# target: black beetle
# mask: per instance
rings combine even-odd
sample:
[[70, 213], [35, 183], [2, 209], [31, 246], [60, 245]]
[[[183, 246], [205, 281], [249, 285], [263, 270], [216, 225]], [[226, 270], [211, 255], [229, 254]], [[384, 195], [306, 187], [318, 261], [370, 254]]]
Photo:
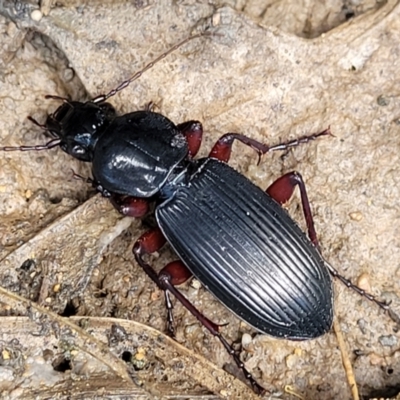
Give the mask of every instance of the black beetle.
[[[264, 389], [253, 379], [231, 346], [219, 332], [219, 326], [207, 318], [190, 303], [175, 286], [184, 282], [193, 275], [219, 300], [241, 319], [259, 331], [277, 337], [298, 340], [317, 338], [331, 329], [333, 314], [333, 291], [331, 275], [338, 277], [342, 282], [386, 310], [388, 305], [377, 300], [339, 275], [321, 256], [305, 186], [300, 174], [294, 171], [279, 178], [265, 192], [227, 165], [234, 139], [256, 150], [259, 156], [270, 151], [284, 150], [329, 134], [329, 129], [275, 146], [268, 146], [238, 133], [227, 133], [217, 141], [207, 158], [195, 160], [202, 138], [202, 125], [196, 120], [177, 125], [164, 116], [148, 109], [117, 116], [113, 107], [105, 101], [133, 81], [156, 62], [189, 40], [205, 34], [200, 34], [184, 40], [107, 94], [84, 103], [62, 99], [64, 103], [41, 125], [31, 119], [54, 138], [44, 146], [1, 147], [0, 150], [42, 150], [59, 146], [67, 153], [80, 160], [92, 163], [93, 184], [123, 214], [136, 217], [146, 215], [150, 201], [156, 203], [155, 214], [159, 227], [145, 233], [134, 243], [133, 252], [136, 260], [150, 278], [164, 291], [168, 315], [168, 329], [171, 335], [174, 331], [170, 292], [214, 335], [218, 337], [258, 393]], [[299, 186], [309, 237], [305, 235], [281, 205], [289, 200], [296, 186]], [[181, 259], [170, 263], [158, 273], [143, 259], [143, 255], [158, 251], [167, 241], [173, 248]]]

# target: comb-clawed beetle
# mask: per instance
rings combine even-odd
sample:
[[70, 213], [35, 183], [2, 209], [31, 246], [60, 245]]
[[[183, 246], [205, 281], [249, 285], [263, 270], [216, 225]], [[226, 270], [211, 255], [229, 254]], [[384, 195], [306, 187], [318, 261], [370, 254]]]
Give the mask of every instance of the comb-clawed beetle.
[[[66, 152], [79, 160], [91, 162], [95, 187], [108, 198], [121, 213], [136, 217], [146, 215], [150, 201], [156, 204], [156, 217], [159, 227], [145, 233], [138, 239], [133, 248], [135, 259], [151, 279], [164, 291], [168, 314], [168, 331], [173, 334], [172, 304], [169, 296], [171, 292], [215, 336], [219, 339], [249, 380], [256, 391], [261, 392], [261, 388], [246, 369], [232, 347], [219, 332], [219, 326], [208, 319], [187, 300], [176, 287], [194, 274], [212, 294], [240, 318], [259, 331], [277, 337], [299, 340], [319, 337], [330, 329], [333, 316], [333, 292], [331, 276], [338, 276], [341, 281], [387, 311], [388, 306], [364, 292], [339, 275], [321, 256], [305, 186], [301, 176], [295, 172], [284, 175], [264, 191], [227, 165], [235, 139], [257, 151], [260, 156], [270, 151], [283, 150], [329, 134], [328, 130], [270, 147], [240, 134], [230, 133], [223, 135], [214, 146], [207, 158], [195, 160], [202, 138], [202, 126], [197, 120], [176, 125], [163, 115], [147, 110], [117, 116], [112, 106], [105, 101], [136, 79], [156, 62], [187, 41], [186, 39], [106, 95], [99, 96], [85, 103], [63, 99], [64, 103], [49, 117], [44, 125], [39, 124], [53, 139], [45, 145], [0, 148], [4, 150], [42, 150], [59, 146]], [[301, 197], [309, 239], [281, 206], [291, 197], [296, 186], [300, 188]], [[174, 248], [180, 259], [170, 263], [158, 273], [143, 259], [145, 255], [159, 250], [167, 241]]]

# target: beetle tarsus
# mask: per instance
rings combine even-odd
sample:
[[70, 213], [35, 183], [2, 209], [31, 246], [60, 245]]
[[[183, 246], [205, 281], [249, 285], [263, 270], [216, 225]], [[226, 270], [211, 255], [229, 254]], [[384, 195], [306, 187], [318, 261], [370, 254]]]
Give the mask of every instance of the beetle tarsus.
[[215, 336], [217, 336], [227, 351], [233, 358], [237, 366], [241, 370], [245, 377], [250, 383], [253, 389], [256, 393], [260, 395], [264, 393], [265, 389], [256, 382], [252, 375], [245, 367], [244, 363], [241, 361], [239, 356], [235, 349], [233, 348], [219, 332], [213, 332], [209, 331]]
[[367, 292], [363, 289], [354, 284], [348, 279], [343, 276], [332, 266], [329, 263], [325, 262], [327, 268], [333, 277], [337, 279], [341, 282], [348, 288], [354, 291], [365, 298], [374, 303], [379, 307], [385, 311], [392, 320], [398, 324], [400, 324], [400, 318], [390, 307], [390, 303], [378, 299], [373, 295]]
[[170, 298], [169, 291], [165, 289], [164, 293], [165, 299], [165, 304], [167, 311], [167, 332], [170, 337], [175, 338], [175, 327], [173, 313], [173, 304]]
[[296, 139], [281, 143], [270, 147], [268, 151], [283, 151], [309, 142], [317, 139], [323, 136], [334, 136], [331, 132], [329, 126], [328, 128], [318, 133], [314, 133], [297, 138]]

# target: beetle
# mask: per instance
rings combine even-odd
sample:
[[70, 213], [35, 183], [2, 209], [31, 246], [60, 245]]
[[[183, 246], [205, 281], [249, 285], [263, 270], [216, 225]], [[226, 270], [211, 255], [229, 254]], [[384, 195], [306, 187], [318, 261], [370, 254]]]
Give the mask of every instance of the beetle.
[[[158, 226], [144, 233], [134, 244], [133, 253], [136, 261], [153, 282], [164, 292], [167, 311], [167, 327], [170, 334], [175, 334], [170, 292], [217, 338], [231, 355], [256, 392], [261, 393], [263, 389], [250, 374], [232, 347], [220, 332], [220, 326], [203, 315], [176, 287], [194, 276], [227, 308], [258, 331], [276, 337], [297, 340], [315, 339], [330, 330], [333, 318], [333, 294], [332, 275], [385, 310], [389, 310], [389, 306], [351, 283], [326, 262], [321, 255], [305, 184], [299, 172], [291, 172], [282, 176], [264, 191], [228, 165], [233, 143], [237, 141], [255, 150], [259, 157], [268, 152], [288, 149], [331, 134], [329, 129], [275, 145], [269, 146], [239, 133], [227, 133], [217, 141], [207, 157], [195, 160], [202, 140], [203, 130], [200, 121], [189, 121], [177, 125], [163, 115], [149, 108], [118, 116], [114, 108], [106, 100], [127, 86], [158, 61], [190, 40], [210, 34], [203, 33], [188, 38], [176, 45], [111, 91], [86, 102], [73, 101], [55, 96], [45, 96], [62, 100], [63, 104], [41, 124], [29, 117], [53, 139], [42, 146], [0, 147], [4, 151], [48, 150], [57, 146], [76, 159], [92, 163], [93, 184], [122, 214], [133, 217], [141, 217], [148, 213], [150, 203], [155, 203], [155, 215]], [[308, 237], [282, 207], [291, 197], [296, 187], [300, 189], [301, 201], [308, 232]], [[171, 262], [158, 272], [144, 260], [145, 256], [161, 249], [167, 241], [178, 255], [179, 260]]]

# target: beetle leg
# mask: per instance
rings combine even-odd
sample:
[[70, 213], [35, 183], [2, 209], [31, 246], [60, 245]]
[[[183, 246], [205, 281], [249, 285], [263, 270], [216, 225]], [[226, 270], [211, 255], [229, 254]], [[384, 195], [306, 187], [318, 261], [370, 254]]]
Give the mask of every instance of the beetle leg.
[[209, 154], [209, 157], [217, 159], [221, 161], [228, 162], [231, 156], [232, 146], [235, 139], [250, 147], [258, 153], [260, 162], [261, 156], [269, 151], [270, 147], [246, 136], [241, 134], [233, 133], [227, 133], [222, 136], [215, 144]]
[[243, 362], [240, 359], [236, 351], [219, 332], [219, 325], [215, 324], [201, 313], [179, 290], [172, 285], [170, 276], [167, 274], [160, 274], [160, 282], [163, 287], [174, 295], [192, 314], [212, 335], [218, 338], [227, 351], [232, 357], [237, 365], [242, 371], [246, 379], [248, 379], [253, 389], [256, 393], [261, 394], [265, 392], [265, 389], [257, 383], [250, 373], [245, 367]]
[[104, 197], [109, 199], [111, 203], [118, 212], [122, 215], [137, 218], [139, 218], [145, 215], [148, 211], [149, 207], [149, 203], [147, 199], [127, 196], [123, 196], [118, 194], [112, 193], [105, 189], [101, 185], [91, 178], [85, 178], [73, 172], [73, 176], [78, 179], [85, 181], [90, 184]]
[[173, 314], [173, 304], [170, 298], [170, 294], [169, 291], [165, 290], [164, 291], [165, 304], [167, 311], [167, 331], [169, 336], [173, 338], [175, 338], [175, 326]]
[[322, 136], [334, 136], [331, 132], [329, 126], [328, 128], [320, 132], [302, 136], [298, 138], [272, 146], [269, 149], [269, 151], [279, 151], [286, 150], [290, 148], [300, 146], [298, 145], [309, 143], [307, 142], [313, 141]]
[[400, 324], [400, 318], [390, 307], [390, 303], [383, 301], [379, 300], [373, 295], [367, 292], [361, 288], [354, 284], [348, 279], [340, 274], [335, 268], [325, 261], [325, 264], [328, 270], [333, 277], [336, 278], [348, 288], [351, 289], [360, 295], [364, 297], [375, 304], [382, 309], [387, 312], [389, 316], [395, 323]]
[[[163, 276], [167, 276], [173, 286], [182, 284], [192, 277], [192, 274], [183, 263], [182, 261], [176, 260], [167, 264], [160, 272], [158, 276], [161, 280]], [[167, 320], [167, 330], [170, 336], [173, 337], [175, 336], [174, 320], [173, 315], [173, 305], [170, 299], [170, 293], [168, 290], [164, 290], [166, 308], [168, 313]]]
[[255, 150], [258, 154], [259, 158], [258, 162], [260, 162], [262, 155], [270, 151], [285, 150], [314, 140], [321, 136], [331, 135], [330, 128], [329, 128], [321, 132], [300, 137], [300, 138], [285, 142], [272, 146], [267, 145], [250, 138], [244, 135], [235, 133], [228, 133], [222, 136], [216, 143], [209, 154], [209, 157], [215, 158], [221, 161], [228, 162], [230, 158], [234, 139], [239, 141]]
[[101, 185], [91, 178], [85, 178], [77, 174], [73, 170], [73, 176], [78, 179], [85, 181], [90, 184], [104, 197], [109, 199], [111, 203], [118, 212], [122, 215], [137, 218], [139, 218], [145, 215], [148, 211], [149, 207], [149, 203], [147, 199], [127, 196], [123, 196], [118, 194], [112, 193], [105, 189]]
[[[165, 294], [165, 302], [168, 314], [167, 319], [167, 325], [168, 333], [172, 336], [174, 336], [173, 304], [172, 303], [169, 296], [169, 289], [161, 284], [161, 280], [166, 281], [167, 279], [171, 286], [182, 284], [189, 279], [192, 275], [191, 273], [181, 261], [174, 261], [168, 264], [161, 270], [159, 274], [148, 264], [143, 261], [143, 255], [153, 253], [158, 250], [167, 242], [159, 227], [146, 232], [138, 239], [133, 248], [133, 252], [136, 260], [146, 273], [157, 285]], [[218, 325], [207, 319], [208, 323], [213, 325], [218, 328]]]
[[[193, 275], [181, 260], [176, 260], [168, 264], [160, 271], [158, 276], [160, 280], [164, 279], [168, 279], [170, 283], [174, 286], [178, 286], [184, 283], [193, 276]], [[170, 294], [169, 290], [164, 290], [166, 307], [168, 311], [168, 322], [167, 329], [170, 336], [174, 336], [175, 329], [174, 328], [174, 322], [172, 310], [173, 308], [169, 295]], [[217, 324], [213, 322], [210, 322], [215, 326], [219, 327], [224, 325]]]
[[[167, 325], [168, 333], [172, 336], [174, 336], [174, 331], [173, 306], [167, 289], [161, 285], [159, 274], [148, 264], [142, 259], [143, 255], [153, 253], [158, 250], [167, 242], [159, 227], [146, 232], [138, 239], [133, 248], [133, 252], [136, 260], [143, 269], [145, 273], [149, 276], [164, 293], [167, 312]], [[161, 274], [163, 270], [165, 276], [167, 273], [174, 284], [180, 284], [187, 280], [191, 274], [186, 268], [183, 272], [178, 271], [180, 261], [172, 262], [165, 267], [160, 273]], [[171, 278], [174, 272], [178, 272], [177, 277]]]
[[148, 264], [144, 262], [143, 257], [144, 255], [153, 253], [159, 250], [166, 243], [166, 239], [159, 228], [155, 228], [144, 233], [136, 242], [133, 247], [133, 251], [135, 258], [138, 263], [143, 269], [146, 274], [152, 279], [161, 290], [165, 290], [161, 285], [157, 272]]
[[299, 186], [303, 211], [307, 226], [309, 238], [315, 247], [319, 249], [319, 245], [310, 206], [305, 185], [302, 176], [298, 172], [294, 171], [284, 175], [278, 179], [267, 188], [266, 193], [270, 195], [275, 200], [282, 205], [288, 201], [292, 197], [295, 187]]
[[147, 111], [153, 112], [156, 106], [156, 104], [152, 101], [150, 101], [150, 102], [146, 104], [145, 109]]
[[[264, 389], [258, 384], [247, 370], [234, 349], [221, 334], [219, 331], [219, 325], [214, 323], [202, 314], [174, 285], [182, 283], [190, 277], [190, 273], [180, 260], [172, 262], [162, 269], [159, 274], [148, 264], [143, 260], [143, 256], [154, 252], [158, 250], [167, 242], [159, 227], [145, 233], [138, 239], [133, 248], [133, 253], [136, 260], [146, 273], [161, 290], [172, 293], [181, 303], [212, 335], [217, 337], [242, 371], [244, 375], [250, 382], [255, 392], [259, 393], [263, 393]], [[166, 300], [167, 308], [169, 313], [168, 317], [172, 319], [172, 304], [168, 295], [166, 295]], [[169, 319], [169, 322], [174, 322]]]
[[[312, 216], [311, 209], [306, 190], [305, 184], [301, 175], [298, 172], [294, 171], [284, 175], [271, 184], [266, 191], [269, 195], [282, 205], [288, 201], [293, 194], [295, 187], [299, 186], [301, 197], [303, 211], [307, 225], [309, 238], [316, 247], [320, 250]], [[346, 286], [365, 298], [379, 306], [383, 310], [387, 311], [389, 315], [396, 323], [400, 323], [400, 319], [390, 308], [388, 303], [379, 300], [374, 296], [354, 284], [348, 279], [339, 274], [337, 270], [329, 264], [325, 262], [327, 268], [331, 275], [341, 281]]]
[[200, 147], [202, 140], [203, 133], [203, 129], [202, 125], [199, 121], [195, 121], [191, 120], [193, 121], [188, 121], [177, 125], [178, 130], [185, 135], [189, 148], [189, 153], [191, 157], [195, 157]]
[[123, 215], [136, 218], [139, 218], [145, 215], [148, 211], [149, 207], [149, 203], [146, 199], [133, 197], [126, 197], [116, 194], [111, 194], [109, 198], [111, 203], [117, 211]]

